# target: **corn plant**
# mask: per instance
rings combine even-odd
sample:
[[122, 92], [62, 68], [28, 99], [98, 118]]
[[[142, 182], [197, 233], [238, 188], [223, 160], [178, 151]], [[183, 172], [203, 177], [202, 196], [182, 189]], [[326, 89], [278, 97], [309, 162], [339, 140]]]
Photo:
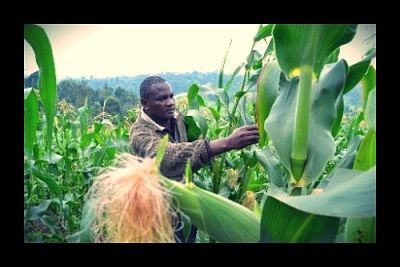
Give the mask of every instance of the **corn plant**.
[[[271, 64], [264, 67], [263, 77], [259, 78], [260, 90], [267, 90], [266, 96], [271, 98], [266, 111], [261, 111], [256, 114], [264, 114], [265, 123], [261, 122], [272, 143], [272, 148], [255, 152], [259, 160], [269, 173], [271, 181], [263, 207], [259, 242], [333, 242], [336, 237], [341, 217], [348, 221], [346, 231], [348, 237], [358, 225], [365, 232], [372, 233], [374, 225], [369, 218], [375, 218], [375, 201], [376, 173], [373, 161], [363, 172], [336, 168], [324, 177], [325, 181], [317, 191], [310, 187], [323, 173], [329, 160], [336, 153], [334, 138], [339, 129], [337, 121], [341, 121], [343, 110], [343, 94], [349, 91], [364, 77], [374, 53], [368, 53], [364, 59], [349, 68], [344, 60], [337, 61], [338, 49], [354, 37], [357, 25], [276, 25], [271, 29], [278, 64]], [[348, 155], [337, 165], [346, 167], [354, 161], [354, 153]], [[368, 141], [370, 157], [375, 156], [373, 141]], [[365, 158], [363, 150], [356, 149], [358, 157]], [[369, 114], [374, 122], [375, 114], [373, 109]], [[352, 218], [368, 218], [355, 222]], [[190, 216], [196, 221], [195, 214]], [[283, 165], [283, 170], [276, 165]], [[259, 104], [258, 109], [265, 108]], [[182, 200], [181, 205], [188, 200]], [[263, 84], [270, 85], [263, 88]], [[275, 152], [277, 156], [274, 161]]]
[[[51, 148], [53, 124], [55, 114], [56, 98], [57, 93], [56, 90], [56, 76], [53, 56], [50, 42], [45, 32], [41, 27], [34, 25], [24, 25], [24, 38], [31, 46], [35, 54], [36, 61], [39, 68], [39, 84], [38, 86], [42, 103], [46, 114], [47, 133], [46, 144], [47, 149], [51, 156]], [[25, 135], [25, 148], [28, 155], [31, 155], [32, 147], [35, 136], [34, 124], [37, 120], [37, 114], [33, 96], [26, 101], [26, 107], [25, 112], [26, 116], [32, 116], [32, 121], [25, 117], [24, 121], [27, 131], [24, 131]], [[32, 92], [26, 95], [30, 96]], [[31, 110], [31, 114], [27, 115]]]
[[[211, 139], [222, 138], [232, 133], [234, 128], [248, 124], [254, 124], [254, 120], [251, 118], [254, 114], [249, 116], [249, 108], [255, 105], [254, 93], [253, 93], [257, 80], [261, 73], [262, 61], [270, 56], [272, 51], [270, 41], [267, 51], [262, 56], [255, 48], [256, 43], [271, 35], [271, 26], [260, 27], [254, 38], [246, 61], [238, 66], [228, 80], [224, 83], [224, 67], [228, 56], [229, 46], [226, 52], [221, 65], [218, 78], [216, 85], [211, 84], [201, 85], [193, 84], [188, 90], [187, 98], [188, 100], [188, 111], [186, 114], [185, 120], [188, 126], [188, 135], [192, 140], [202, 137], [207, 137]], [[200, 171], [201, 181], [197, 180], [197, 184], [203, 188], [222, 195], [238, 202], [245, 201], [246, 193], [250, 186], [257, 187], [260, 191], [266, 179], [264, 172], [256, 175], [257, 160], [253, 154], [245, 152], [237, 152], [233, 151], [224, 154], [212, 160], [210, 171], [204, 169]], [[241, 83], [238, 85], [232, 83], [235, 78], [242, 69], [245, 71]]]
[[[368, 53], [363, 60], [349, 68], [344, 60], [332, 62], [338, 48], [352, 39], [356, 31], [356, 25], [274, 25], [273, 34], [276, 55], [280, 70], [278, 95], [265, 122], [265, 128], [277, 153], [279, 161], [284, 167], [288, 183], [287, 187], [279, 188], [271, 184], [263, 207], [261, 241], [270, 242], [331, 242], [335, 240], [340, 218], [375, 217], [375, 192], [376, 174], [374, 164], [370, 164], [362, 173], [338, 168], [331, 172], [325, 179], [329, 181], [319, 196], [313, 194], [310, 185], [322, 175], [328, 161], [335, 152], [334, 136], [338, 130], [336, 122], [342, 118], [343, 94], [349, 91], [364, 77], [374, 53]], [[272, 95], [277, 89], [272, 86], [266, 89]], [[292, 218], [288, 224], [284, 223], [287, 217]], [[277, 76], [271, 76], [266, 79], [274, 80]], [[373, 110], [370, 115], [375, 118]], [[277, 68], [274, 64], [270, 68]], [[359, 149], [357, 153], [364, 153]]]

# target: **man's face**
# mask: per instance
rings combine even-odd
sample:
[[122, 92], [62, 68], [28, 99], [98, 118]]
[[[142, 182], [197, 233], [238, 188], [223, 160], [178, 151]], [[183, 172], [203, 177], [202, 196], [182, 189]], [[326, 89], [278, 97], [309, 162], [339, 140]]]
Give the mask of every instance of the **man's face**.
[[153, 120], [158, 121], [165, 121], [174, 117], [175, 106], [175, 102], [173, 97], [173, 93], [170, 85], [166, 82], [162, 83], [158, 83], [152, 84], [150, 91], [148, 95], [147, 99], [143, 100], [142, 104], [146, 112]]

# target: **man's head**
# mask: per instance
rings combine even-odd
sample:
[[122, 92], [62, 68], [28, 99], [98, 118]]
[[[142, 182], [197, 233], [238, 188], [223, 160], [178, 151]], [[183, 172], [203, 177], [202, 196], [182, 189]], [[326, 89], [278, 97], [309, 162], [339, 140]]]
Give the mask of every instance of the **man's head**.
[[162, 78], [157, 76], [150, 76], [143, 81], [140, 86], [140, 91], [141, 103], [146, 114], [156, 122], [164, 122], [174, 117], [175, 106], [175, 102], [173, 96], [172, 88], [168, 82]]

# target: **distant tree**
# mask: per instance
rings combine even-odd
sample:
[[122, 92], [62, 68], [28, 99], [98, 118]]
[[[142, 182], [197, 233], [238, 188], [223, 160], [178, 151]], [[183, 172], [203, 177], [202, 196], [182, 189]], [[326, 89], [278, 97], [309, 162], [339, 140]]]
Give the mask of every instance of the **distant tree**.
[[116, 91], [115, 89], [114, 95], [120, 102], [121, 106], [120, 115], [123, 116], [127, 115], [127, 111], [139, 103], [139, 99], [137, 95], [121, 87], [117, 87]]
[[121, 105], [119, 100], [117, 98], [110, 96], [112, 97], [107, 98], [105, 108], [104, 108], [107, 113], [114, 115], [120, 114], [121, 109]]
[[[101, 112], [105, 100], [111, 97], [114, 97], [119, 100], [120, 108], [120, 115], [125, 116], [128, 110], [139, 104], [139, 89], [141, 82], [149, 75], [137, 75], [135, 76], [123, 76], [103, 78], [95, 78], [91, 76], [87, 78], [79, 79], [68, 79], [60, 82], [59, 87], [59, 93], [60, 99], [65, 99], [70, 103], [77, 107], [83, 105], [85, 97], [88, 96], [88, 105], [95, 111], [100, 110]], [[210, 83], [216, 86], [218, 82], [218, 72], [211, 72], [203, 73], [196, 71], [184, 73], [174, 73], [170, 72], [164, 73], [152, 73], [155, 75], [159, 75], [169, 81], [172, 86], [175, 95], [182, 93], [186, 93], [191, 84], [196, 83], [200, 85]], [[236, 91], [240, 87], [243, 75], [236, 76], [228, 93], [231, 94]], [[224, 82], [228, 81], [231, 75], [226, 73], [224, 76]]]
[[72, 104], [76, 107], [80, 107], [84, 105], [84, 100], [85, 102], [86, 97], [90, 97], [93, 93], [93, 89], [89, 86], [86, 80], [77, 81], [70, 78], [62, 81], [58, 84], [58, 96], [60, 100], [61, 100], [65, 99], [67, 102]]
[[109, 97], [113, 96], [113, 90], [114, 92], [113, 88], [106, 86], [102, 88], [97, 91], [98, 95], [98, 101], [102, 103], [104, 102], [104, 100], [109, 98]]
[[32, 87], [34, 88], [38, 88], [39, 72], [40, 71], [36, 71], [31, 74], [26, 78], [24, 80], [24, 88]]
[[91, 114], [92, 112], [93, 116], [95, 116], [102, 112], [102, 108], [103, 108], [101, 104], [98, 102], [96, 102], [92, 104], [89, 104], [91, 109]]
[[120, 101], [125, 99], [129, 97], [129, 92], [123, 88], [119, 86], [115, 89], [114, 96], [120, 100]]

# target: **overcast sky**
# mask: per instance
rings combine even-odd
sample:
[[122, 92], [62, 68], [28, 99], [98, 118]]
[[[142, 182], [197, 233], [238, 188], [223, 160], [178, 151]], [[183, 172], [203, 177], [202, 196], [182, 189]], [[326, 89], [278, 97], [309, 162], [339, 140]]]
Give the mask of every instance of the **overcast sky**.
[[[143, 24], [125, 25], [60, 25], [38, 24], [44, 28], [51, 42], [56, 66], [56, 75], [58, 80], [68, 77], [80, 78], [84, 76], [109, 77], [124, 75], [131, 76], [141, 74], [158, 74], [164, 72], [190, 72], [194, 71], [207, 72], [219, 70], [224, 55], [232, 38], [232, 43], [225, 67], [226, 72], [231, 72], [246, 59], [252, 44], [252, 39], [257, 32], [259, 24], [207, 24], [203, 25], [197, 24], [147, 25]], [[376, 36], [367, 41], [367, 38], [376, 34], [376, 24], [359, 24], [355, 38], [349, 43], [341, 48], [341, 56], [351, 64], [359, 61], [364, 53], [371, 47], [376, 46]], [[33, 51], [28, 43], [24, 40], [24, 76], [28, 75], [38, 69], [34, 57]], [[255, 48], [262, 53], [266, 47], [265, 42], [260, 42]]]

